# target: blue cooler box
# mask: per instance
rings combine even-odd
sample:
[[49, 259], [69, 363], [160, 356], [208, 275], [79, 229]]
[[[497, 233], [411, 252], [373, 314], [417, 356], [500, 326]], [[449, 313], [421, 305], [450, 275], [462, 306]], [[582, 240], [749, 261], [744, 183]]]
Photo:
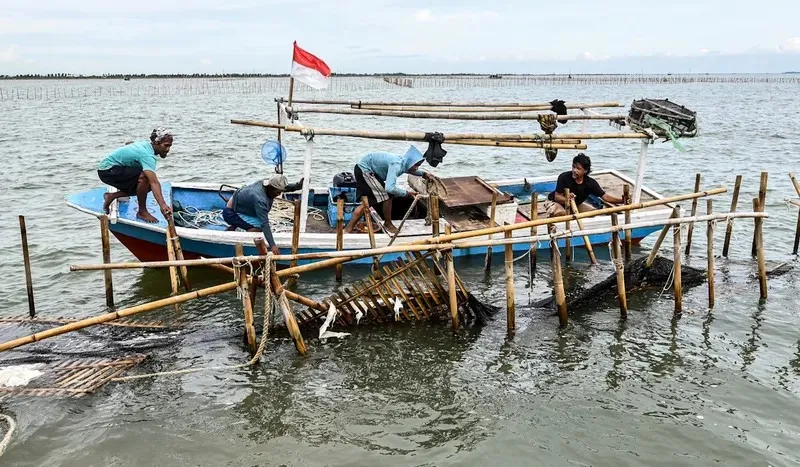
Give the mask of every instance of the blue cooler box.
[[344, 214], [343, 219], [346, 224], [352, 217], [352, 213], [356, 207], [360, 204], [360, 200], [356, 200], [356, 188], [340, 187], [329, 187], [328, 208], [328, 215], [329, 225], [333, 228], [337, 228], [337, 201], [334, 199], [342, 193], [346, 193], [346, 197], [344, 208]]

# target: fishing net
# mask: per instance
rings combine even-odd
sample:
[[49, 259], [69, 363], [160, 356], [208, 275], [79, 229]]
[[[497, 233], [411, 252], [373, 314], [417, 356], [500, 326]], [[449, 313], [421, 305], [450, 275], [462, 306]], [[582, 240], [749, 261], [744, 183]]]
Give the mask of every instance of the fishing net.
[[[672, 285], [674, 262], [658, 255], [649, 269], [644, 265], [648, 257], [640, 257], [625, 264], [624, 268], [626, 293], [636, 290], [651, 288], [664, 289]], [[567, 292], [567, 307], [571, 309], [595, 305], [600, 301], [617, 296], [617, 285], [616, 272], [612, 272], [607, 278], [596, 284], [586, 287], [577, 287]], [[681, 270], [682, 285], [684, 289], [702, 284], [706, 279], [706, 272], [700, 269], [682, 265]], [[534, 303], [534, 307], [541, 308], [554, 307], [554, 297], [550, 297]]]

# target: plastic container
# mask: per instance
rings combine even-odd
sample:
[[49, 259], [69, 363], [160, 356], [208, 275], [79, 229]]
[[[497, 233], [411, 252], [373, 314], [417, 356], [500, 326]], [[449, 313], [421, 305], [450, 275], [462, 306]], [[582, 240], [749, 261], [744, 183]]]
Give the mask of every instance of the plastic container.
[[337, 197], [343, 192], [346, 196], [343, 219], [346, 224], [352, 217], [352, 213], [360, 202], [356, 200], [356, 188], [344, 187], [329, 187], [328, 206], [328, 215], [329, 225], [333, 228], [337, 228]]

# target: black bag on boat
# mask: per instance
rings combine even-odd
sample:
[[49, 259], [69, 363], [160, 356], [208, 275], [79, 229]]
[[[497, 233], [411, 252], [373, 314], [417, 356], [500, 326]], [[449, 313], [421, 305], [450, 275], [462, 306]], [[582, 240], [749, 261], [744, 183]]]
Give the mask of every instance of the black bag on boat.
[[357, 187], [357, 182], [355, 177], [353, 173], [347, 172], [343, 172], [336, 174], [333, 178], [333, 187], [342, 187], [353, 188]]

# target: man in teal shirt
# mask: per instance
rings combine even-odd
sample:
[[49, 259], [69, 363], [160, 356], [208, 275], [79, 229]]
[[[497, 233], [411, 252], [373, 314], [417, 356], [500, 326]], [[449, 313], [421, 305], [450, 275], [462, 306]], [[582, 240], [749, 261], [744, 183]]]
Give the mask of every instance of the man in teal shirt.
[[103, 183], [118, 188], [117, 192], [104, 194], [104, 211], [108, 214], [110, 204], [117, 198], [136, 194], [138, 201], [138, 208], [137, 217], [145, 222], [154, 223], [158, 220], [148, 211], [146, 205], [147, 195], [151, 190], [162, 213], [165, 217], [171, 215], [172, 211], [164, 200], [159, 182], [155, 172], [157, 163], [156, 155], [165, 158], [170, 151], [173, 141], [173, 136], [170, 131], [161, 128], [153, 130], [150, 136], [150, 140], [144, 140], [131, 143], [117, 149], [105, 157], [98, 166], [98, 176]]

